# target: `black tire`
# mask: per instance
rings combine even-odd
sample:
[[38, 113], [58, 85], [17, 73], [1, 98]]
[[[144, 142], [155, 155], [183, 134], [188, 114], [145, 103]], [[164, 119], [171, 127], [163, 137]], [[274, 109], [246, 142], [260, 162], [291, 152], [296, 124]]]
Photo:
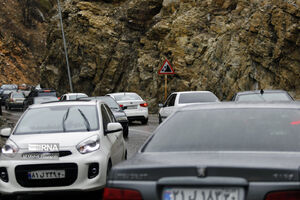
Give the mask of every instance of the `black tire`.
[[127, 126], [123, 131], [123, 136], [124, 138], [128, 138], [129, 131], [128, 124]]
[[12, 107], [8, 106], [8, 110], [11, 110], [11, 108]]
[[158, 119], [159, 117], [159, 124], [163, 123], [162, 122], [162, 119], [160, 113]]
[[6, 104], [5, 106], [5, 110], [8, 110], [8, 108]]
[[108, 162], [107, 170], [106, 179], [107, 180], [108, 180], [108, 176], [112, 168], [112, 164], [110, 159]]
[[17, 200], [17, 196], [13, 195], [2, 195], [4, 196], [0, 196], [0, 199], [3, 200]]
[[101, 200], [103, 195], [103, 189], [100, 189], [98, 190], [88, 192], [87, 196], [86, 194], [82, 194], [85, 195], [81, 198], [85, 198], [88, 197], [88, 199]]
[[141, 119], [141, 123], [144, 125], [146, 125], [148, 122], [148, 118], [146, 118], [142, 120]]
[[124, 160], [127, 160], [127, 155], [128, 157], [127, 151], [128, 150], [125, 151]]

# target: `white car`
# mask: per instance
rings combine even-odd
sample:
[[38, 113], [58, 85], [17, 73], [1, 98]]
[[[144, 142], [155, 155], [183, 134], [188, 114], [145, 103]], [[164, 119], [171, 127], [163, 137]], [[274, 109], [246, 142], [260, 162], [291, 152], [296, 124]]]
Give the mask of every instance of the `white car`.
[[89, 96], [84, 93], [68, 93], [66, 94], [65, 94], [60, 97], [60, 101], [72, 100], [76, 100], [80, 98], [87, 97]]
[[2, 149], [2, 153], [0, 157], [0, 193], [10, 198], [19, 193], [36, 193], [64, 191], [96, 191], [104, 187], [106, 183], [107, 174], [112, 166], [126, 159], [127, 155], [124, 139], [122, 135], [122, 127], [120, 123], [116, 122], [112, 112], [106, 104], [100, 101], [88, 101], [66, 102], [68, 101], [43, 104], [37, 104], [29, 107], [22, 116], [12, 131], [8, 128], [1, 130], [1, 137], [9, 137]]
[[125, 92], [121, 93], [115, 93], [107, 94], [107, 96], [109, 96], [113, 98], [120, 106], [123, 109], [126, 114], [129, 121], [133, 121], [138, 120], [136, 121], [141, 121], [142, 124], [147, 124], [148, 122], [148, 105], [138, 94], [130, 92]]
[[216, 95], [209, 91], [186, 91], [184, 92], [175, 92], [169, 95], [167, 99], [164, 104], [159, 104], [160, 109], [159, 112], [159, 123], [160, 123], [170, 115], [177, 109], [180, 107], [192, 104], [206, 103], [209, 102], [220, 102]]

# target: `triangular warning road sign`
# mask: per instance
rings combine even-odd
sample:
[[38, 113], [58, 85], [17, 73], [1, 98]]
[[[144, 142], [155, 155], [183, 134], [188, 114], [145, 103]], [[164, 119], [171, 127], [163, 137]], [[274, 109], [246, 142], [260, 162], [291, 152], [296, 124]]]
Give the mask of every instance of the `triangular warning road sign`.
[[166, 59], [164, 63], [160, 69], [158, 73], [159, 74], [175, 74], [175, 73], [172, 67], [167, 59]]

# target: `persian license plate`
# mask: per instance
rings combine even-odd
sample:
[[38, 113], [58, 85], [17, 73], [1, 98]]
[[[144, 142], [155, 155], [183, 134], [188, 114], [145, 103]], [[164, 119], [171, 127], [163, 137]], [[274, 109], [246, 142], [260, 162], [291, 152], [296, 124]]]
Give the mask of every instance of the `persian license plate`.
[[28, 172], [28, 179], [32, 180], [47, 179], [61, 179], [65, 178], [65, 170], [37, 170], [39, 171], [34, 171]]
[[127, 109], [137, 109], [137, 105], [132, 105], [134, 106], [127, 106]]
[[243, 200], [244, 198], [244, 192], [242, 188], [164, 188], [163, 193], [162, 200]]

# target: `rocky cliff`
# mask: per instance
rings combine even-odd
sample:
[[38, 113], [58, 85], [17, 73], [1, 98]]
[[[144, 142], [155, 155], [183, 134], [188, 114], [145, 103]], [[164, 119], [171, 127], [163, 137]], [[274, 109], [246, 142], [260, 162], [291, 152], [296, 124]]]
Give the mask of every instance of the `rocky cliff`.
[[47, 27], [47, 18], [51, 15], [48, 15], [54, 4], [53, 0], [1, 0], [0, 3], [0, 78], [0, 84], [8, 83], [23, 84], [21, 83], [36, 84], [39, 82], [40, 78], [39, 66], [41, 65], [45, 52]]
[[[288, 90], [296, 99], [300, 97], [300, 0], [294, 0], [125, 0], [96, 0], [92, 1], [66, 0], [63, 5], [63, 17], [68, 45], [68, 49], [72, 78], [75, 90], [85, 92], [91, 95], [103, 95], [110, 92], [125, 91], [133, 91], [139, 93], [153, 107], [163, 100], [164, 80], [157, 72], [166, 57], [171, 63], [177, 74], [168, 76], [168, 93], [175, 91], [188, 90], [211, 90], [221, 99], [230, 99], [236, 91], [251, 90], [256, 88], [281, 89]], [[47, 55], [41, 68], [42, 84], [48, 87], [53, 87], [64, 93], [69, 90], [59, 22], [56, 15], [51, 19], [51, 28], [48, 36]]]

